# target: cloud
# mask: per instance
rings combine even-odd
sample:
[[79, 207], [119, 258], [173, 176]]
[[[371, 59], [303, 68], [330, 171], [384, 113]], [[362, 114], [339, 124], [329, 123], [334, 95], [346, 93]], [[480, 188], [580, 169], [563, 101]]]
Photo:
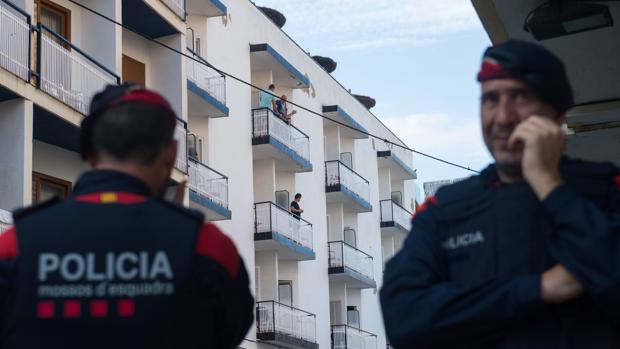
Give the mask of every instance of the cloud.
[[432, 44], [444, 38], [479, 28], [480, 22], [470, 2], [461, 0], [291, 0], [260, 0], [258, 4], [275, 8], [287, 15], [285, 30], [295, 37], [300, 36], [315, 41], [325, 43], [324, 47], [336, 51], [355, 51], [387, 47], [420, 46]]
[[[477, 170], [482, 168], [491, 161], [482, 139], [478, 117], [457, 117], [444, 113], [423, 113], [405, 116], [381, 118], [383, 122], [401, 138], [406, 144], [411, 145], [416, 150]], [[414, 155], [414, 166], [420, 169], [419, 178], [421, 182], [462, 177], [473, 173], [429, 159], [419, 155]]]

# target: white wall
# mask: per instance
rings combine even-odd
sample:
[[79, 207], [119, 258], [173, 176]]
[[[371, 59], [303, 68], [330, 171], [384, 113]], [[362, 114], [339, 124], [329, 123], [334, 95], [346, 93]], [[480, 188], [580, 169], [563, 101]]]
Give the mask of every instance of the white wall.
[[20, 99], [0, 102], [0, 150], [0, 179], [0, 209], [11, 210], [31, 203], [32, 191], [32, 156], [33, 105], [31, 101]]
[[85, 162], [83, 162], [79, 154], [53, 145], [35, 140], [33, 143], [33, 157], [32, 164], [34, 172], [37, 172], [65, 180], [73, 183], [73, 186], [81, 174], [89, 169]]

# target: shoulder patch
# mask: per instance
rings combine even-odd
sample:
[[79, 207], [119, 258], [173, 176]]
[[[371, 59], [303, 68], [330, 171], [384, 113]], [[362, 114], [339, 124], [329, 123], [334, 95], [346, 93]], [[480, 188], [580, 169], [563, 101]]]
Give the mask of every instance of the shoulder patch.
[[196, 253], [213, 259], [222, 265], [227, 271], [231, 278], [236, 278], [239, 267], [240, 257], [234, 244], [230, 238], [225, 235], [222, 231], [212, 224], [203, 224], [200, 229], [196, 244]]
[[157, 202], [161, 203], [165, 206], [170, 208], [200, 222], [200, 223], [204, 222], [205, 218], [205, 215], [201, 212], [196, 210], [190, 209], [172, 202], [168, 201], [169, 200], [158, 199]]
[[31, 206], [18, 209], [13, 212], [13, 218], [15, 222], [29, 215], [42, 209], [50, 207], [60, 203], [62, 200], [56, 196], [51, 199], [36, 205]]
[[439, 203], [438, 202], [437, 198], [434, 196], [431, 196], [427, 197], [423, 204], [418, 207], [415, 212], [412, 218], [416, 218], [417, 215], [425, 211], [429, 208], [430, 204], [435, 206]]
[[620, 189], [620, 175], [616, 175], [618, 176], [615, 176], [614, 181], [616, 186], [619, 191]]
[[15, 258], [19, 255], [18, 247], [17, 232], [15, 227], [12, 227], [0, 234], [0, 259], [10, 259]]

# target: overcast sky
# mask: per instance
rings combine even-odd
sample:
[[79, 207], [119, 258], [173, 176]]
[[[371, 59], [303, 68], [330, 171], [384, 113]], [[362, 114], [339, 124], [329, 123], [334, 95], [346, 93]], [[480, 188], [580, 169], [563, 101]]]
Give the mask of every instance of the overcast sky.
[[[338, 66], [333, 75], [354, 93], [369, 95], [377, 99], [377, 106], [370, 110], [387, 124], [411, 148], [476, 169], [484, 168], [491, 160], [482, 142], [479, 128], [479, 87], [475, 80], [482, 52], [490, 43], [469, 0], [256, 0], [257, 5], [275, 8], [287, 16], [287, 22], [283, 29], [307, 51], [314, 55], [328, 56], [337, 61]], [[420, 186], [423, 182], [468, 176], [470, 172], [414, 155]]]

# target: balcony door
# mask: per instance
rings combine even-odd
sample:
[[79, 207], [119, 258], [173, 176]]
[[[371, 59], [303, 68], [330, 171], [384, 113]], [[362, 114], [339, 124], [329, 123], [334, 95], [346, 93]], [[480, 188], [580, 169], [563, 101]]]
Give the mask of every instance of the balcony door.
[[122, 57], [122, 78], [123, 82], [127, 82], [136, 83], [141, 85], [146, 86], [145, 78], [146, 74], [145, 64], [133, 58], [123, 54]]
[[293, 296], [292, 281], [290, 280], [279, 280], [278, 283], [278, 301], [283, 304], [290, 306], [294, 305], [293, 304]]

